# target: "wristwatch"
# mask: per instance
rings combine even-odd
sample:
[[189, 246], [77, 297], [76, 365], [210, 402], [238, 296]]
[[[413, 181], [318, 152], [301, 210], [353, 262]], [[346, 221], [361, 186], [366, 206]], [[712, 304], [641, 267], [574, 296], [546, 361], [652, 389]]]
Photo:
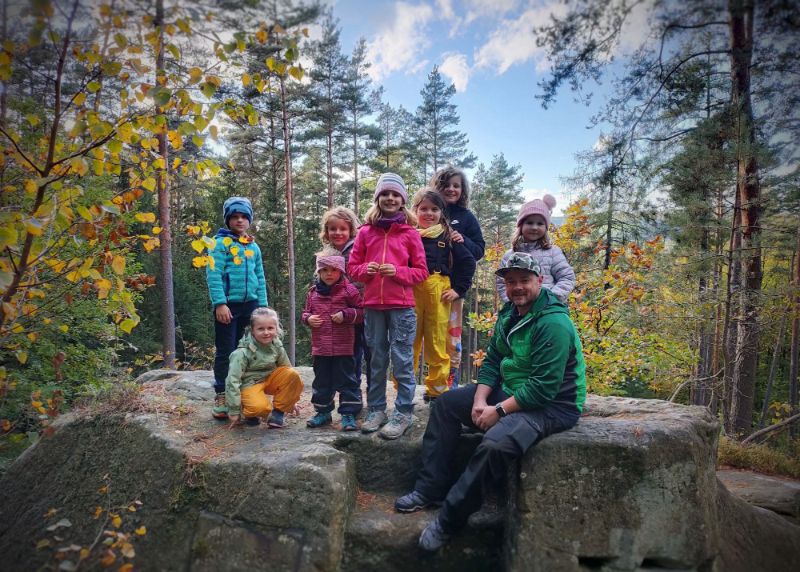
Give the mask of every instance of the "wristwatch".
[[506, 410], [503, 408], [502, 403], [498, 403], [497, 405], [496, 403], [495, 409], [500, 418], [504, 417], [508, 414]]

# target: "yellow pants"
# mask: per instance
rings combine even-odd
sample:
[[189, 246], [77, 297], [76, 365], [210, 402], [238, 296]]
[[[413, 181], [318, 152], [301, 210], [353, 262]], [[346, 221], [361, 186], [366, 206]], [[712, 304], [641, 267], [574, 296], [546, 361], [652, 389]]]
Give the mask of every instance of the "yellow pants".
[[[290, 412], [298, 401], [303, 390], [303, 384], [297, 371], [289, 366], [277, 367], [267, 378], [262, 381], [241, 390], [241, 398], [242, 416], [247, 417], [267, 417], [274, 408], [282, 412]], [[271, 401], [268, 396], [273, 396]]]
[[449, 277], [438, 274], [432, 274], [423, 282], [414, 286], [414, 294], [416, 306], [417, 328], [413, 346], [414, 358], [414, 372], [418, 371], [420, 355], [420, 351], [424, 346], [424, 360], [429, 370], [424, 380], [428, 396], [435, 397], [447, 391], [448, 387], [447, 383], [450, 367], [450, 358], [447, 352], [448, 322], [450, 315], [450, 303], [441, 301], [442, 293], [451, 287]]

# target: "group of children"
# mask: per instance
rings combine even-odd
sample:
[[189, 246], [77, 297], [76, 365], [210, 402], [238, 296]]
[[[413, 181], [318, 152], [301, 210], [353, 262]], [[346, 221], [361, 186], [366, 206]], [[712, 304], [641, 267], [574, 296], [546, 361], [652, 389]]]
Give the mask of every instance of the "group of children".
[[[416, 378], [421, 354], [427, 367], [425, 400], [431, 402], [458, 382], [463, 300], [472, 283], [477, 261], [483, 257], [485, 245], [479, 223], [468, 207], [469, 187], [465, 174], [455, 167], [437, 171], [427, 188], [415, 194], [411, 206], [403, 179], [395, 173], [384, 173], [378, 178], [372, 204], [361, 226], [354, 212], [338, 206], [323, 214], [321, 233], [322, 250], [316, 255], [315, 282], [308, 292], [301, 320], [311, 329], [314, 378], [311, 395], [315, 413], [306, 423], [310, 429], [331, 424], [337, 392], [342, 431], [359, 431], [357, 420], [362, 410], [361, 363], [366, 362], [367, 414], [359, 429], [366, 434], [378, 431], [387, 440], [401, 437], [412, 427]], [[284, 414], [295, 409], [304, 385], [291, 365], [280, 340], [282, 332], [278, 315], [268, 305], [260, 250], [247, 232], [254, 216], [249, 200], [232, 196], [223, 206], [224, 227], [218, 231], [212, 255], [216, 263], [206, 271], [215, 317], [215, 418], [256, 425], [264, 418], [273, 429], [285, 426]], [[550, 242], [548, 231], [555, 199], [547, 195], [522, 205], [508, 258], [514, 251], [530, 252], [541, 263], [545, 286], [564, 300], [574, 287], [575, 275], [560, 249]], [[397, 393], [391, 416], [387, 415], [386, 385], [390, 362]], [[500, 295], [507, 302], [503, 283], [497, 282]], [[251, 330], [243, 335], [248, 322]]]

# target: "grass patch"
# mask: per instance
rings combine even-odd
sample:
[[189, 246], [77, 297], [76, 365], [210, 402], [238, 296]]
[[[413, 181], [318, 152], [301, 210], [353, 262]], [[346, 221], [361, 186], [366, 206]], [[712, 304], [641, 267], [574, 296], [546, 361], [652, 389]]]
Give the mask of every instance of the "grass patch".
[[800, 479], [800, 459], [795, 455], [791, 455], [763, 444], [753, 444], [743, 445], [722, 435], [719, 442], [718, 453], [718, 466], [727, 466], [751, 470], [763, 473], [786, 476]]

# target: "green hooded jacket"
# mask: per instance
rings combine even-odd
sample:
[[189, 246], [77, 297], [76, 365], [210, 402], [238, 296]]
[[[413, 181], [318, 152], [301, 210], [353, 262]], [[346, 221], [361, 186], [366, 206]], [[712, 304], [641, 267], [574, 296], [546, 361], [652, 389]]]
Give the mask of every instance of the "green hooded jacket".
[[568, 312], [567, 306], [548, 290], [543, 288], [527, 314], [513, 324], [513, 319], [516, 309], [510, 301], [501, 309], [478, 378], [478, 383], [494, 387], [500, 382], [505, 394], [512, 395], [523, 410], [530, 410], [552, 404], [569, 405], [582, 412], [586, 396], [585, 369], [581, 343]]
[[278, 367], [292, 365], [280, 340], [276, 338], [268, 345], [263, 345], [257, 342], [249, 332], [241, 340], [237, 349], [230, 356], [228, 375], [226, 379], [226, 404], [229, 416], [241, 415], [241, 390], [262, 381], [267, 377]]

